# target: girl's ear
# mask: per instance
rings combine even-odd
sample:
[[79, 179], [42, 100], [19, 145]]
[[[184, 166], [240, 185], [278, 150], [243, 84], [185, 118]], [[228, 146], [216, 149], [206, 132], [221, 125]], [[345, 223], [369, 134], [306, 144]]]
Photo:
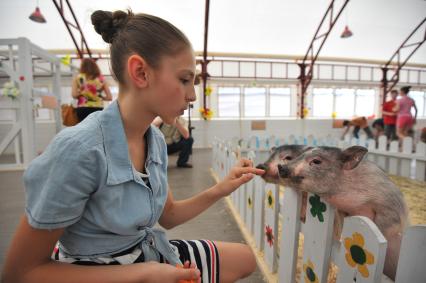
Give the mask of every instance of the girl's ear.
[[144, 88], [148, 86], [148, 72], [149, 66], [147, 63], [141, 56], [135, 54], [130, 56], [127, 60], [127, 70], [129, 75], [130, 81], [134, 83], [138, 88]]

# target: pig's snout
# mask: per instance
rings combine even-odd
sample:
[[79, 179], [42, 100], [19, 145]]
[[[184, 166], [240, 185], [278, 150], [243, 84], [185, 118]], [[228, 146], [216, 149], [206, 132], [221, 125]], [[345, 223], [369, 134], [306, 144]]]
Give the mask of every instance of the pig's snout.
[[291, 174], [289, 167], [286, 165], [284, 165], [278, 164], [278, 172], [280, 177], [283, 178], [289, 178]]
[[266, 164], [262, 163], [260, 165], [259, 163], [256, 167], [257, 169], [261, 169], [266, 171], [268, 168], [268, 166]]

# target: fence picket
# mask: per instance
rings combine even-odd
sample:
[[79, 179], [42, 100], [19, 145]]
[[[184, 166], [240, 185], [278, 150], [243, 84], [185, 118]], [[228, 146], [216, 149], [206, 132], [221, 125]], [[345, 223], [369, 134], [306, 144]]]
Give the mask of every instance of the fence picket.
[[275, 272], [277, 268], [277, 250], [278, 228], [279, 197], [279, 189], [277, 185], [269, 183], [267, 183], [265, 187], [265, 221], [263, 231], [265, 234], [264, 239], [264, 243], [265, 259], [271, 271], [271, 272]]
[[354, 216], [352, 217], [346, 217], [344, 222], [342, 234], [342, 242], [340, 248], [339, 255], [336, 264], [339, 269], [337, 276], [337, 283], [346, 283], [350, 282], [363, 283], [376, 283], [381, 282], [382, 274], [383, 270], [387, 244], [386, 240], [375, 224], [369, 218], [360, 216]]

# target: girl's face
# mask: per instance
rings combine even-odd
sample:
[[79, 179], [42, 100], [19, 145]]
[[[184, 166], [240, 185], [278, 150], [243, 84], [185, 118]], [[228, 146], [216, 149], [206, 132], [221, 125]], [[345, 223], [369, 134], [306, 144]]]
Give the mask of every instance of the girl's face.
[[168, 124], [173, 124], [176, 118], [182, 115], [188, 107], [189, 103], [195, 101], [196, 97], [194, 87], [195, 67], [196, 63], [192, 48], [188, 48], [174, 56], [166, 56], [163, 58], [159, 68], [155, 71], [151, 86], [153, 89], [154, 94], [152, 98], [154, 100], [152, 106], [155, 114], [161, 117], [164, 122]]

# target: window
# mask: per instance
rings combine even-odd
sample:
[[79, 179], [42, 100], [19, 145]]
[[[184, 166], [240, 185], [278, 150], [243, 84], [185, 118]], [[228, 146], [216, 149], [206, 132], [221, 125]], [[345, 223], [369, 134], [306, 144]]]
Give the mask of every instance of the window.
[[[410, 91], [409, 94], [410, 97], [414, 100], [418, 111], [417, 114], [418, 117], [425, 117], [426, 115], [426, 107], [425, 109], [426, 103], [426, 92], [422, 91]], [[412, 109], [412, 113], [413, 115], [415, 114], [414, 109]]]
[[355, 116], [372, 116], [375, 112], [375, 91], [372, 89], [357, 89], [339, 88], [335, 89], [329, 88], [314, 88], [313, 93], [313, 117], [330, 118], [333, 112], [336, 113], [337, 118], [349, 118]]
[[319, 117], [330, 118], [332, 114], [333, 110], [333, 102], [334, 98], [333, 93], [333, 89], [329, 88], [314, 88], [313, 91], [313, 111], [312, 116], [315, 117]]
[[291, 101], [290, 88], [270, 88], [270, 111], [269, 116], [290, 116], [291, 110]]
[[335, 92], [335, 107], [334, 112], [336, 112], [337, 117], [350, 117], [354, 116], [355, 104], [355, 90], [353, 89], [336, 89]]
[[357, 89], [356, 92], [356, 99], [355, 103], [356, 103], [355, 115], [358, 116], [364, 116], [366, 117], [374, 115], [375, 111], [375, 91], [372, 89]]
[[245, 88], [244, 91], [244, 116], [247, 117], [265, 117], [266, 111], [266, 88], [250, 87], [252, 88]]
[[240, 115], [240, 88], [234, 87], [219, 87], [218, 92], [218, 116], [221, 117], [239, 117]]

